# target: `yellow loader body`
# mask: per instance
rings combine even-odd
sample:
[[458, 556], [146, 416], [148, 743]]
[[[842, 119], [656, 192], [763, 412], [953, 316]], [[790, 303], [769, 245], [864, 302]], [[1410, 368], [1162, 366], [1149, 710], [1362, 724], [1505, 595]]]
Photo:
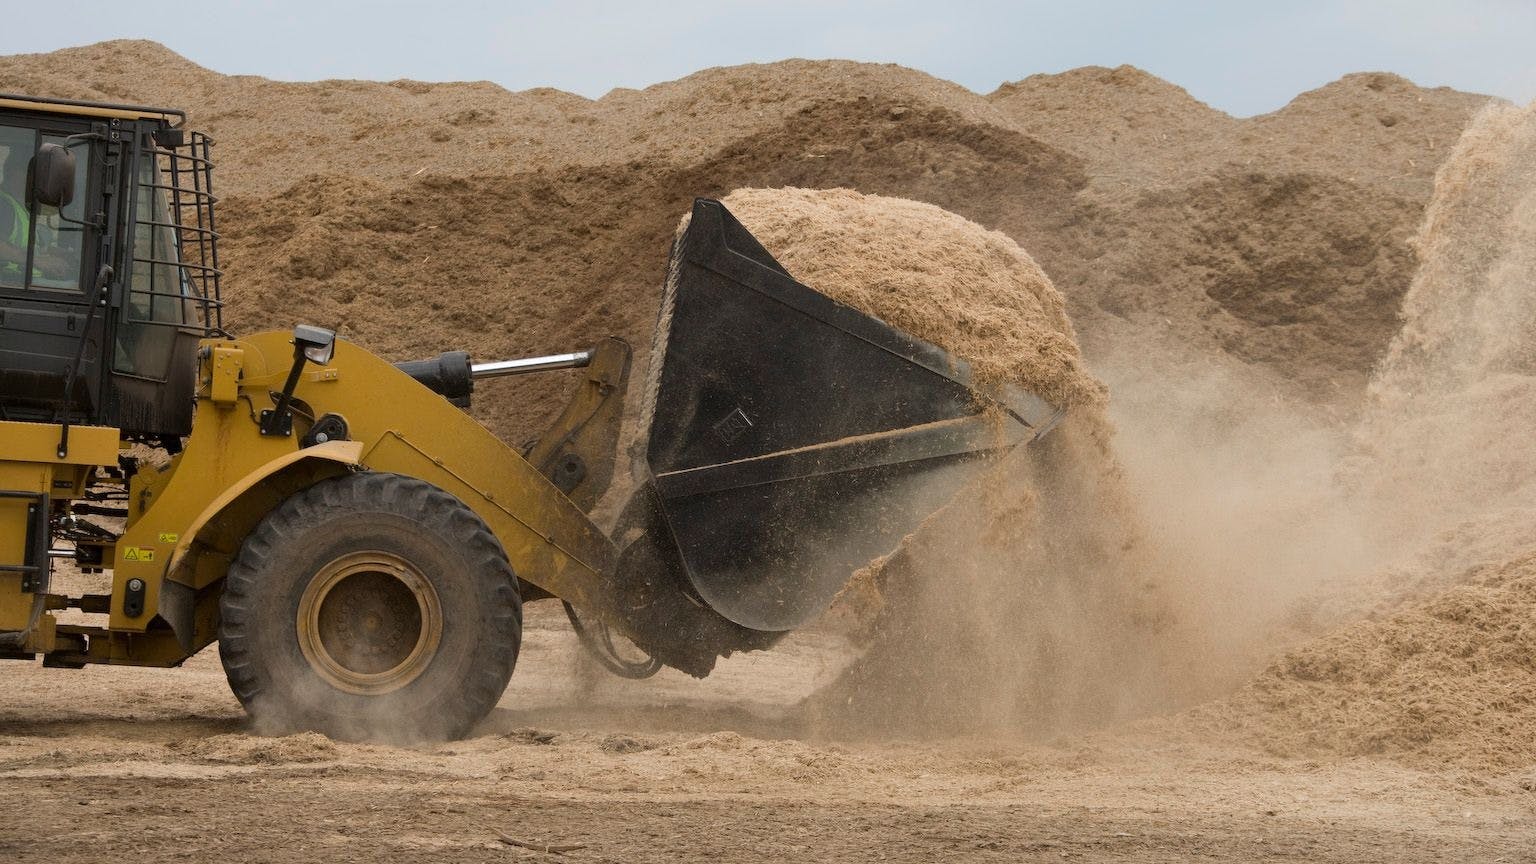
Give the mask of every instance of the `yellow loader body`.
[[[66, 598], [19, 590], [22, 573], [6, 574], [11, 590], [0, 589], [0, 629], [31, 631], [21, 651], [43, 655], [49, 664], [107, 663], [174, 666], [217, 638], [219, 588], [241, 541], [278, 502], [324, 478], [355, 471], [381, 471], [418, 478], [453, 495], [475, 512], [493, 532], [520, 580], [587, 609], [603, 609], [602, 581], [614, 566], [615, 548], [582, 510], [537, 469], [468, 415], [390, 364], [353, 344], [338, 340], [330, 364], [304, 371], [294, 392], [295, 420], [291, 435], [262, 435], [259, 414], [270, 407], [294, 359], [289, 333], [268, 331], [242, 340], [205, 340], [200, 351], [194, 426], [183, 450], [161, 468], [143, 468], [129, 480], [126, 526], [109, 552], [112, 583], [106, 626], [56, 625], [52, 613]], [[60, 427], [48, 424], [1, 423], [0, 481], [5, 489], [34, 490], [57, 498], [82, 496], [90, 470], [117, 464], [117, 430], [75, 426], [65, 458], [55, 456]], [[27, 520], [0, 520], [0, 553], [8, 561], [24, 559]], [[343, 418], [350, 440], [303, 444], [314, 419], [327, 415]], [[40, 595], [43, 613], [28, 627]]]

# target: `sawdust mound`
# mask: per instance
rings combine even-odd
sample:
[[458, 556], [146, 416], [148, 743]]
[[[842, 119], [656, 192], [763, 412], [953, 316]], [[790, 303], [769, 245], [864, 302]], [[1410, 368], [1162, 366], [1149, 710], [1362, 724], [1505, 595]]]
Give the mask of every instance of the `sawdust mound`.
[[[1093, 353], [1102, 356], [1138, 354], [1147, 334], [1168, 334], [1210, 355], [1225, 353], [1257, 368], [1282, 372], [1294, 390], [1323, 401], [1356, 396], [1398, 327], [1398, 299], [1414, 274], [1415, 262], [1409, 244], [1422, 205], [1398, 192], [1321, 172], [1274, 172], [1225, 167], [1185, 185], [1139, 195], [1119, 222], [1125, 237], [1082, 274], [1096, 300], [1094, 310], [1072, 310], [1081, 327], [1094, 330]], [[1162, 291], [1146, 290], [1151, 283], [1164, 286]]]
[[1018, 384], [1059, 406], [1103, 405], [1105, 389], [1085, 371], [1063, 298], [1042, 270], [1013, 240], [933, 205], [909, 200], [865, 195], [849, 189], [818, 190], [790, 189], [737, 189], [722, 201], [796, 278], [823, 293], [968, 360], [979, 384]]
[[337, 758], [337, 748], [330, 739], [317, 733], [309, 732], [279, 737], [267, 737], [242, 734], [228, 734], [171, 743], [167, 746], [179, 755], [217, 763], [244, 765], [269, 765], [319, 762]]
[[1135, 196], [1147, 189], [1178, 187], [1207, 175], [1239, 169], [1274, 174], [1317, 174], [1410, 195], [1428, 195], [1435, 164], [1453, 145], [1471, 113], [1486, 99], [1446, 88], [1423, 89], [1397, 75], [1378, 72], [1355, 73], [1300, 95], [1278, 111], [1246, 119], [1234, 118], [1203, 103], [1178, 86], [1130, 66], [1111, 68], [1089, 66], [1054, 74], [1035, 75], [1000, 87], [987, 99], [1027, 132], [1088, 161], [1093, 195], [1107, 200]]
[[1100, 368], [1107, 362], [1146, 365], [1147, 336], [1169, 337], [1200, 353], [1231, 356], [1273, 374], [1286, 392], [1351, 410], [1397, 326], [1396, 311], [1416, 268], [1409, 244], [1430, 194], [1435, 169], [1455, 144], [1468, 119], [1486, 100], [1471, 94], [1420, 88], [1393, 74], [1357, 73], [1299, 96], [1279, 111], [1243, 120], [1224, 115], [1155, 76], [1124, 66], [1113, 69], [1087, 67], [1006, 84], [988, 98], [1026, 133], [1081, 159], [1089, 180], [1078, 196], [1080, 219], [1064, 230], [1039, 231], [1014, 221], [1007, 207], [979, 217], [970, 202], [944, 205], [1005, 231], [1031, 250], [1067, 293], [1085, 354]]
[[[1062, 285], [1086, 355], [1095, 360], [1158, 329], [1200, 351], [1234, 355], [1313, 399], [1353, 400], [1391, 334], [1390, 316], [1413, 274], [1405, 245], [1427, 199], [1432, 174], [1481, 98], [1377, 73], [1347, 76], [1261, 118], [1231, 118], [1141, 70], [1089, 68], [1027, 78], [984, 96], [916, 71], [889, 65], [800, 60], [708, 70], [639, 91], [619, 89], [595, 101], [545, 88], [513, 93], [487, 83], [325, 81], [297, 83], [218, 74], [149, 41], [115, 41], [45, 54], [0, 57], [0, 90], [182, 106], [219, 141], [217, 188], [228, 204], [227, 289], [240, 328], [288, 327], [310, 305], [354, 338], [399, 360], [467, 346], [497, 356], [565, 350], [614, 333], [647, 345], [667, 240], [691, 197], [750, 187], [846, 188], [935, 204], [1016, 239]], [[501, 382], [477, 410], [503, 438], [524, 441], [556, 412], [561, 381]]]
[[1536, 757], [1536, 555], [1526, 555], [1503, 564], [1474, 569], [1456, 587], [1378, 618], [1346, 628], [1284, 655], [1230, 700], [1197, 715], [1219, 727], [1239, 728], [1267, 752], [1293, 757], [1384, 755], [1425, 768], [1454, 764], [1497, 769], [1527, 768]]

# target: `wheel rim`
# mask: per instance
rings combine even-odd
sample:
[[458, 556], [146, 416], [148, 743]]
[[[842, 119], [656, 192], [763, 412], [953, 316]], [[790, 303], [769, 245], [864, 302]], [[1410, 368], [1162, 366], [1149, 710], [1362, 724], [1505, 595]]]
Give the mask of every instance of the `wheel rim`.
[[442, 637], [442, 613], [437, 593], [429, 581], [408, 560], [386, 551], [362, 551], [343, 556], [322, 567], [313, 577], [300, 600], [297, 619], [300, 648], [312, 668], [329, 683], [346, 692], [370, 695], [386, 693], [405, 686], [426, 670]]

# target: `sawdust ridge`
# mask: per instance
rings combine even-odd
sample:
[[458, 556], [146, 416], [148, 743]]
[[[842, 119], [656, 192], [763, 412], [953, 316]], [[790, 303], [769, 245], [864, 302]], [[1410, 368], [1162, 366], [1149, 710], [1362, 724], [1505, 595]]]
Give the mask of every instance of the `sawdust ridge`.
[[[546, 88], [513, 93], [485, 82], [289, 82], [217, 74], [148, 41], [117, 41], [43, 54], [0, 57], [0, 89], [182, 106], [219, 141], [217, 189], [228, 206], [226, 260], [232, 316], [240, 329], [286, 327], [306, 313], [396, 360], [465, 346], [488, 358], [571, 349], [613, 333], [647, 345], [670, 233], [691, 197], [750, 187], [843, 188], [931, 203], [1014, 238], [1061, 286], [1089, 359], [1149, 332], [1164, 331], [1196, 348], [1268, 370], [1287, 391], [1328, 402], [1352, 402], [1392, 332], [1390, 315], [1413, 273], [1405, 247], [1427, 199], [1433, 171], [1482, 97], [1428, 89], [1377, 72], [1345, 77], [1261, 118], [1231, 119], [1141, 70], [1093, 68], [1025, 79], [984, 96], [913, 70], [890, 65], [801, 60], [712, 69], [641, 90], [617, 90], [596, 101]], [[554, 413], [561, 382], [545, 379], [498, 384], [478, 416], [518, 443], [537, 433]]]

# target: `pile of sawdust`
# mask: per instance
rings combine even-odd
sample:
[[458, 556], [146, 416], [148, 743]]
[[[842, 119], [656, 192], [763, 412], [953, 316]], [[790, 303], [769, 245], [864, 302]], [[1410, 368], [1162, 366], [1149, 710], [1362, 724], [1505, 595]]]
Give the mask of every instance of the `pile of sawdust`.
[[1018, 384], [1061, 408], [1104, 404], [1105, 389], [1084, 370], [1063, 297], [1042, 270], [1013, 240], [933, 205], [909, 200], [865, 195], [849, 189], [818, 190], [790, 189], [738, 189], [722, 200], [791, 274], [820, 292], [967, 360], [979, 385]]
[[1089, 161], [1092, 193], [1107, 200], [1135, 196], [1148, 188], [1177, 187], [1208, 174], [1234, 169], [1272, 174], [1328, 175], [1355, 184], [1427, 195], [1435, 162], [1450, 150], [1470, 114], [1485, 100], [1445, 88], [1425, 89], [1389, 72], [1356, 73], [1300, 95], [1277, 112], [1244, 119], [1231, 117], [1201, 102], [1179, 87], [1131, 66], [1109, 68], [1090, 66], [1059, 73], [1037, 75], [1002, 86], [988, 99], [1030, 133]]
[[1060, 231], [1041, 231], [1019, 224], [1006, 208], [979, 216], [968, 204], [944, 205], [1005, 231], [1032, 251], [1067, 293], [1085, 353], [1097, 366], [1145, 364], [1147, 336], [1170, 337], [1194, 352], [1235, 358], [1272, 373], [1287, 391], [1349, 411], [1397, 327], [1396, 310], [1416, 267], [1408, 245], [1431, 191], [1434, 172], [1483, 98], [1442, 88], [1428, 91], [1389, 73], [1358, 73], [1303, 94], [1275, 113], [1240, 120], [1215, 111], [1177, 87], [1134, 68], [1085, 67], [1055, 75], [1038, 75], [1001, 88], [989, 98], [1025, 131], [1083, 160], [1089, 181], [1077, 198], [1093, 204], [1092, 215], [1073, 226], [1072, 249], [1061, 249]]
[[330, 739], [318, 733], [306, 732], [280, 737], [255, 736], [244, 734], [227, 734], [172, 742], [166, 746], [179, 756], [210, 762], [244, 765], [306, 763], [326, 761], [337, 758], [339, 749]]
[[[488, 83], [286, 82], [218, 74], [147, 41], [118, 41], [38, 55], [0, 56], [0, 90], [182, 106], [219, 141], [216, 186], [226, 203], [225, 282], [233, 324], [241, 330], [291, 326], [300, 312], [398, 360], [467, 346], [484, 359], [571, 349], [612, 333], [646, 346], [668, 239], [689, 199], [745, 187], [845, 188], [932, 203], [1012, 237], [1062, 285], [1088, 360], [1137, 350], [1138, 334], [1162, 330], [1197, 350], [1233, 355], [1313, 398], [1352, 401], [1391, 334], [1391, 313], [1413, 273], [1405, 244], [1429, 194], [1429, 180], [1480, 97], [1375, 74], [1348, 76], [1261, 118], [1230, 118], [1140, 70], [1091, 68], [1027, 78], [985, 96], [900, 66], [802, 60], [706, 70], [676, 81], [590, 100], [547, 88], [511, 93]], [[502, 436], [520, 443], [557, 412], [562, 380], [498, 382], [476, 410]]]
[[1369, 621], [1352, 625], [1285, 654], [1234, 697], [1194, 713], [1193, 723], [1237, 732], [1271, 753], [1296, 757], [1384, 755], [1427, 768], [1450, 764], [1499, 769], [1526, 769], [1536, 757], [1536, 555], [1529, 554], [1500, 565], [1477, 568], [1466, 575], [1462, 584]]

